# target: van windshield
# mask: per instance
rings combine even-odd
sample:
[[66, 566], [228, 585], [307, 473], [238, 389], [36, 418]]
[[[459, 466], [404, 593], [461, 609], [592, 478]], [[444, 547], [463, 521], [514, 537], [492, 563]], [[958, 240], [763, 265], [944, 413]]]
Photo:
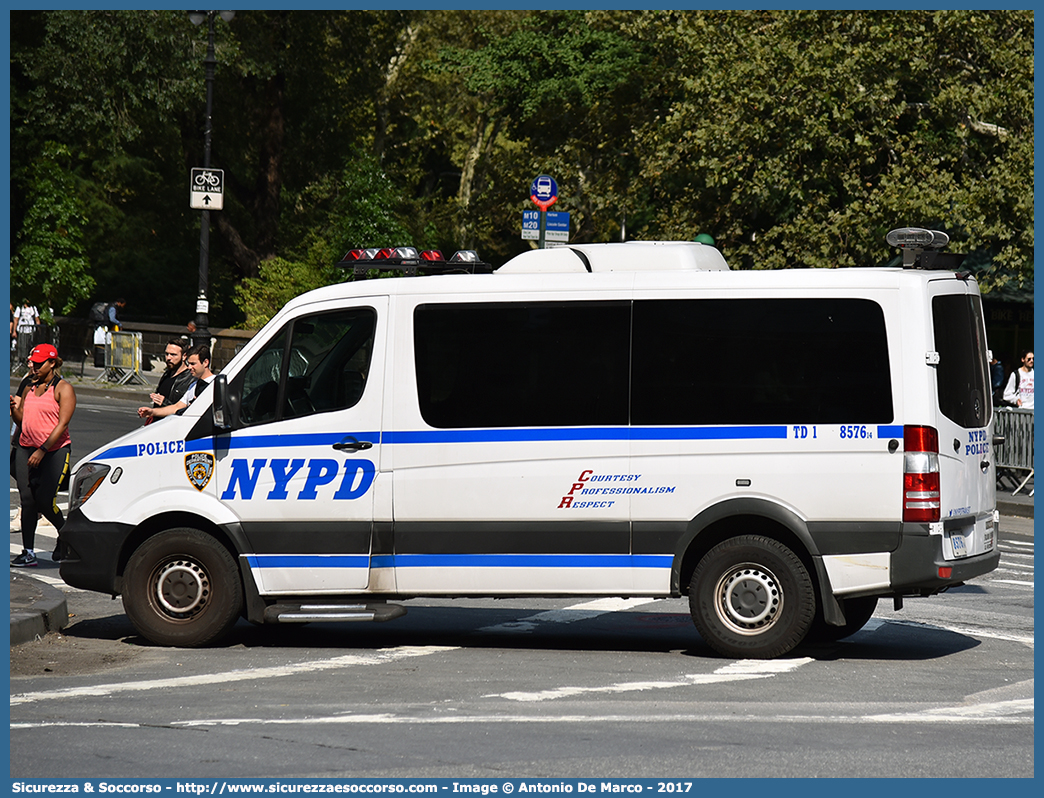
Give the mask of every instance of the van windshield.
[[989, 397], [988, 368], [982, 307], [979, 296], [963, 294], [934, 296], [932, 304], [935, 346], [940, 358], [936, 373], [940, 411], [953, 422], [965, 428], [979, 428], [987, 424], [992, 406]]

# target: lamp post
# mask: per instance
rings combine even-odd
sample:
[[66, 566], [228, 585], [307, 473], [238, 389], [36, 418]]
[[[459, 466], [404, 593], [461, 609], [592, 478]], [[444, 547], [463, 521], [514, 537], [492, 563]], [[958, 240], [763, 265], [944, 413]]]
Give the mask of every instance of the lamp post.
[[[198, 26], [206, 21], [208, 25], [208, 45], [205, 59], [206, 102], [203, 169], [209, 169], [211, 156], [212, 116], [213, 86], [217, 61], [215, 53], [215, 22], [218, 15], [228, 23], [235, 17], [235, 11], [189, 11], [188, 15], [191, 23]], [[191, 334], [192, 345], [210, 344], [210, 333], [208, 327], [209, 304], [207, 298], [208, 287], [210, 211], [204, 208], [201, 212], [199, 277], [198, 295], [196, 305], [196, 330]]]

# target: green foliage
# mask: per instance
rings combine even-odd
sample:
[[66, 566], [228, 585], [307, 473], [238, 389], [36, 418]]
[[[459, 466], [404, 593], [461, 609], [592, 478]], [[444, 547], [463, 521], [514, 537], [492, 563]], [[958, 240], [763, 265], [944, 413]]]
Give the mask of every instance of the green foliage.
[[330, 263], [321, 260], [328, 251], [318, 247], [307, 260], [297, 261], [278, 257], [266, 260], [261, 263], [258, 277], [244, 279], [235, 286], [235, 302], [245, 315], [244, 327], [248, 329], [261, 329], [283, 305], [300, 294], [328, 284], [332, 275]]
[[[918, 224], [948, 231], [954, 252], [969, 251], [985, 290], [1033, 285], [1033, 13], [1029, 11], [387, 11], [239, 11], [231, 24], [217, 21], [212, 166], [226, 170], [225, 209], [211, 214], [210, 297], [213, 326], [262, 319], [289, 292], [344, 278], [328, 266], [351, 246], [408, 244], [450, 251], [470, 247], [495, 264], [529, 246], [519, 235], [528, 184], [540, 172], [554, 175], [561, 189], [557, 209], [571, 212], [574, 242], [712, 235], [734, 268], [871, 265], [892, 259], [883, 237], [889, 228]], [[202, 164], [207, 33], [178, 11], [64, 11], [11, 12], [11, 223], [21, 284], [35, 297], [54, 292], [57, 309], [90, 292], [128, 297], [129, 319], [184, 322], [195, 304], [201, 215], [187, 209], [188, 168]], [[46, 283], [41, 267], [61, 244], [63, 288]], [[47, 141], [61, 142], [64, 155], [45, 155]], [[48, 207], [40, 190], [61, 193]]]
[[258, 328], [268, 321], [288, 300], [306, 291], [350, 278], [352, 274], [334, 265], [350, 248], [418, 245], [422, 248], [430, 245], [416, 237], [405, 223], [406, 200], [381, 169], [375, 157], [363, 152], [356, 152], [339, 176], [318, 181], [302, 193], [301, 211], [307, 208], [309, 217], [318, 213], [326, 219], [325, 227], [302, 229], [306, 246], [299, 259], [277, 257], [261, 261], [258, 277], [244, 279], [235, 286], [235, 303], [244, 315], [246, 328]]
[[952, 251], [991, 247], [1004, 268], [1027, 276], [1032, 274], [1032, 70], [1033, 64], [1032, 15], [1028, 12], [698, 12], [655, 17], [641, 32], [686, 66], [682, 75], [664, 77], [661, 111], [639, 129], [643, 181], [654, 186], [655, 215], [649, 233], [689, 239], [695, 232], [710, 231], [734, 267], [777, 268], [798, 265], [823, 267], [869, 265], [886, 261], [893, 255], [881, 243], [888, 228], [912, 224], [950, 231]]
[[34, 159], [27, 171], [27, 184], [32, 198], [20, 230], [11, 266], [11, 292], [13, 298], [26, 298], [39, 307], [43, 316], [48, 317], [52, 308], [61, 313], [68, 313], [78, 300], [87, 298], [94, 286], [89, 260], [85, 252], [85, 229], [88, 222], [75, 180], [70, 171], [71, 154], [68, 147], [47, 141], [38, 159]]

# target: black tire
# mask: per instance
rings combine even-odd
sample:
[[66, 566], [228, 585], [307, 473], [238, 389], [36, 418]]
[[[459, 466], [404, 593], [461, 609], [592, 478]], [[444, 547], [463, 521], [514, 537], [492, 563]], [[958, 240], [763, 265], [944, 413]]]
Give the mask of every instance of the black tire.
[[151, 641], [161, 645], [181, 647], [199, 647], [215, 642], [225, 635], [240, 617], [243, 600], [239, 572], [235, 561], [226, 548], [207, 534], [191, 528], [179, 528], [163, 532], [147, 540], [131, 556], [124, 574], [123, 601], [125, 611], [137, 631]]
[[729, 657], [766, 659], [781, 656], [795, 648], [806, 636], [815, 618], [816, 602], [812, 580], [800, 558], [786, 546], [770, 538], [754, 535], [745, 535], [726, 540], [712, 548], [700, 561], [691, 580], [689, 594], [690, 612], [701, 637], [716, 651]]
[[827, 624], [818, 612], [807, 639], [812, 642], [835, 642], [856, 633], [865, 626], [872, 616], [877, 607], [879, 596], [842, 599], [842, 606], [846, 621], [843, 626], [835, 626]]

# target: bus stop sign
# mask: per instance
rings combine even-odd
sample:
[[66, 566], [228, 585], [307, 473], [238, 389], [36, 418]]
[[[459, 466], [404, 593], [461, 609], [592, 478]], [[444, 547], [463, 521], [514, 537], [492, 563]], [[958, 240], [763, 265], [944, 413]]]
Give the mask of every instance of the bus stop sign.
[[547, 208], [554, 204], [558, 198], [558, 188], [555, 180], [551, 177], [547, 175], [540, 175], [533, 180], [530, 190], [530, 198], [537, 206], [542, 211], [547, 211]]

